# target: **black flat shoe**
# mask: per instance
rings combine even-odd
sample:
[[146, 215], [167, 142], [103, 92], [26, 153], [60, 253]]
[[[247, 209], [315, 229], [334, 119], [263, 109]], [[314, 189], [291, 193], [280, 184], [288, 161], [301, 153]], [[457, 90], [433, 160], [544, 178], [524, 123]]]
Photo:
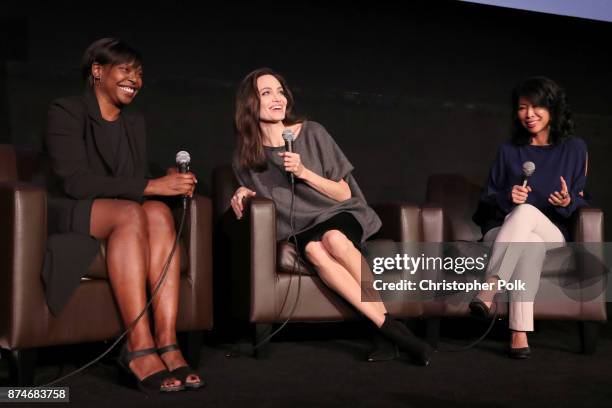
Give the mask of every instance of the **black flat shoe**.
[[469, 308], [472, 316], [483, 319], [488, 319], [490, 315], [490, 309], [483, 301], [476, 297], [469, 303]]
[[373, 340], [373, 349], [367, 357], [367, 362], [375, 362], [388, 361], [396, 359], [399, 355], [399, 351], [397, 345], [387, 339], [378, 333], [375, 333]]
[[508, 351], [508, 356], [513, 359], [525, 359], [529, 358], [531, 353], [530, 351], [530, 347], [514, 348], [510, 347]]
[[397, 345], [400, 350], [408, 353], [415, 362], [423, 366], [428, 366], [431, 360], [432, 348], [425, 342], [413, 334], [403, 323], [392, 318], [389, 314], [385, 314], [385, 319], [382, 326], [379, 328], [381, 333], [388, 339]]
[[143, 349], [131, 352], [127, 352], [127, 346], [125, 343], [119, 356], [118, 363], [124, 375], [124, 380], [137, 388], [141, 391], [148, 395], [152, 395], [161, 392], [173, 392], [185, 390], [183, 384], [176, 386], [163, 386], [166, 381], [175, 378], [166, 368], [150, 375], [140, 380], [133, 371], [129, 367], [129, 363], [133, 360], [137, 358], [156, 353], [156, 348]]
[[[176, 368], [169, 372], [184, 384], [187, 389], [198, 389], [204, 387], [206, 383], [201, 377], [201, 375], [192, 369], [188, 366], [183, 366]], [[176, 344], [171, 344], [157, 349], [157, 351], [160, 356], [163, 354], [171, 351], [180, 350], [179, 346]], [[187, 378], [191, 376], [197, 376], [200, 380], [196, 382], [189, 382]]]

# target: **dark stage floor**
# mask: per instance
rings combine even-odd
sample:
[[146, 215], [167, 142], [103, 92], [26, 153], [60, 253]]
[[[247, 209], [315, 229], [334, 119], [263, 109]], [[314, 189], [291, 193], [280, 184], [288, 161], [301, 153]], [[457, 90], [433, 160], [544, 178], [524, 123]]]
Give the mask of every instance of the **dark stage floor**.
[[[424, 368], [415, 366], [404, 360], [379, 363], [369, 363], [362, 361], [370, 343], [361, 336], [361, 326], [356, 324], [314, 325], [294, 325], [273, 342], [269, 359], [259, 360], [245, 356], [225, 357], [229, 345], [206, 345], [203, 349], [200, 369], [209, 384], [204, 390], [177, 393], [156, 401], [147, 399], [139, 392], [119, 386], [116, 381], [116, 369], [111, 358], [67, 382], [71, 389], [71, 407], [145, 407], [162, 406], [185, 407], [295, 407], [329, 406], [486, 407], [612, 407], [612, 330], [607, 326], [602, 327], [597, 353], [590, 356], [579, 354], [578, 324], [569, 322], [539, 322], [536, 333], [529, 337], [534, 354], [528, 361], [513, 361], [504, 356], [507, 332], [502, 321], [488, 338], [474, 349], [460, 353], [437, 352], [431, 366]], [[103, 345], [45, 349], [41, 353], [36, 382], [43, 383], [57, 376], [62, 368], [56, 363], [70, 353], [72, 360], [93, 358]], [[451, 334], [462, 330], [475, 334], [484, 327], [459, 321], [445, 322], [441, 347], [463, 344], [470, 339]], [[0, 383], [6, 383], [6, 363], [0, 361]], [[73, 369], [74, 364], [63, 366], [63, 372]]]

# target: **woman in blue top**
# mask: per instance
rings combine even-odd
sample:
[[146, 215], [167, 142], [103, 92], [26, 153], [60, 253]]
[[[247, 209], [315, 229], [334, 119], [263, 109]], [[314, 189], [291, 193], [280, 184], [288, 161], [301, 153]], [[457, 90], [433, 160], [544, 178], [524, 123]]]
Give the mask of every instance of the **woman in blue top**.
[[[509, 325], [512, 332], [509, 356], [513, 358], [527, 358], [530, 353], [526, 333], [533, 330], [533, 300], [538, 289], [541, 270], [546, 251], [563, 245], [569, 239], [568, 220], [575, 210], [587, 204], [583, 196], [587, 172], [587, 147], [583, 140], [573, 135], [574, 128], [564, 91], [552, 80], [542, 77], [535, 77], [526, 80], [515, 88], [512, 99], [513, 119], [513, 139], [502, 144], [490, 172], [487, 185], [481, 197], [481, 204], [474, 220], [481, 226], [485, 242], [495, 241], [487, 271], [487, 283], [491, 283], [494, 289], [480, 292], [470, 304], [470, 310], [475, 315], [488, 316], [497, 288], [497, 280], [522, 280], [526, 285], [526, 291], [509, 292]], [[527, 179], [523, 173], [523, 164], [531, 161], [535, 166], [535, 171]]]

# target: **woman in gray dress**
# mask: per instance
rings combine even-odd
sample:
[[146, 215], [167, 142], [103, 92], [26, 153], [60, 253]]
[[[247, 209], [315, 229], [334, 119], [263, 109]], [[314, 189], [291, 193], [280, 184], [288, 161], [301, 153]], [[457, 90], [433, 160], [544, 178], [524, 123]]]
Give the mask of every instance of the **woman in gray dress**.
[[[423, 365], [429, 365], [430, 347], [411, 333], [402, 323], [388, 315], [385, 305], [380, 301], [362, 302], [361, 279], [362, 255], [359, 249], [362, 243], [380, 228], [380, 219], [368, 205], [351, 173], [353, 167], [323, 126], [315, 122], [295, 119], [292, 115], [293, 97], [284, 79], [271, 69], [262, 68], [249, 73], [240, 84], [236, 99], [235, 121], [238, 143], [233, 168], [240, 185], [231, 199], [232, 208], [238, 219], [242, 217], [245, 199], [256, 195], [272, 199], [276, 205], [277, 238], [283, 241], [295, 233], [298, 249], [304, 258], [313, 265], [322, 281], [372, 321], [384, 336]], [[285, 152], [284, 129], [290, 129], [295, 136], [293, 152]], [[290, 214], [292, 194], [290, 180], [286, 173], [291, 173], [295, 180], [293, 229], [290, 222]]]

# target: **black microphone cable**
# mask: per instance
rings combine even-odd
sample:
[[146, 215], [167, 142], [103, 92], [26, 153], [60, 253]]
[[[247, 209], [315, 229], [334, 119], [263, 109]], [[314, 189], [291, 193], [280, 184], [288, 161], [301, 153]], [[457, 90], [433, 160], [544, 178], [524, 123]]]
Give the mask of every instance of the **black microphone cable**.
[[[486, 331], [477, 339], [467, 345], [454, 348], [450, 348], [446, 349], [438, 348], [439, 351], [446, 352], [459, 352], [469, 350], [477, 345], [486, 338], [493, 328], [498, 316], [497, 304], [493, 299], [492, 305], [494, 308], [494, 314], [490, 317], [491, 321]], [[526, 187], [529, 177], [531, 177], [535, 171], [536, 167], [534, 163], [530, 161], [525, 161], [522, 166], [523, 178], [522, 186]]]
[[493, 328], [498, 316], [497, 305], [494, 300], [492, 304], [494, 307], [494, 311], [492, 316], [490, 317], [491, 321], [488, 327], [484, 333], [477, 339], [470, 343], [464, 346], [444, 348], [438, 347], [438, 351], [445, 352], [459, 352], [466, 351], [473, 348], [485, 339], [489, 334]]
[[[296, 236], [294, 222], [294, 210], [295, 188], [295, 184], [294, 177], [291, 177], [291, 193], [290, 216], [290, 234], [285, 241], [288, 242], [293, 241], [295, 248], [296, 255], [293, 262], [292, 271], [290, 275], [289, 282], [284, 300], [280, 311], [283, 310], [289, 295], [294, 275], [298, 274], [298, 283], [296, 297], [289, 315], [277, 329], [253, 346], [253, 350], [255, 350], [268, 342], [288, 324], [292, 318], [298, 305], [301, 288], [301, 279], [302, 275], [298, 270], [298, 266], [302, 259], [298, 245], [298, 241]], [[290, 176], [294, 176], [292, 172]]]
[[169, 267], [177, 248], [183, 230], [186, 217], [188, 196], [182, 196], [182, 212], [180, 222], [172, 248], [162, 269], [162, 272], [151, 294], [150, 298], [144, 308], [138, 315], [127, 327], [113, 343], [102, 353], [97, 357], [79, 368], [57, 379], [43, 385], [36, 386], [36, 388], [43, 387], [48, 387], [61, 382], [85, 370], [98, 362], [112, 351], [135, 326], [146, 313], [165, 280]]
[[[302, 260], [295, 231], [294, 220], [295, 179], [293, 173], [290, 174], [291, 192], [290, 215], [290, 235], [287, 237], [286, 242], [292, 241], [295, 247], [296, 255], [294, 258], [291, 275], [285, 296], [280, 310], [283, 310], [289, 295], [294, 275], [297, 273], [298, 277], [298, 284], [296, 297], [289, 315], [277, 329], [253, 346], [253, 351], [267, 343], [289, 323], [293, 316], [297, 307], [299, 299], [301, 286], [301, 273], [297, 272], [297, 267]], [[437, 347], [440, 352], [459, 352], [466, 351], [476, 346], [487, 337], [493, 328], [498, 315], [497, 306], [494, 301], [494, 311], [492, 316], [490, 317], [491, 321], [485, 332], [477, 339], [467, 345], [454, 348], [443, 348]]]
[[[291, 188], [290, 217], [290, 234], [286, 240], [288, 244], [291, 240], [294, 245], [296, 254], [294, 258], [289, 282], [285, 296], [281, 307], [279, 313], [283, 310], [289, 295], [294, 275], [298, 274], [298, 283], [296, 296], [289, 315], [277, 329], [253, 346], [253, 351], [270, 341], [272, 337], [278, 333], [289, 323], [293, 316], [298, 305], [301, 288], [301, 280], [302, 274], [297, 270], [302, 259], [295, 230], [294, 215], [295, 189], [295, 178], [293, 173], [289, 173]], [[288, 147], [287, 150], [293, 152], [292, 145], [294, 138], [293, 133], [289, 130], [284, 130], [282, 135]]]
[[159, 291], [165, 279], [171, 262], [176, 250], [183, 229], [186, 216], [186, 201], [183, 206], [183, 210], [179, 226], [173, 246], [162, 269], [162, 273], [158, 280], [149, 300], [143, 309], [139, 314], [128, 326], [114, 342], [101, 354], [93, 360], [72, 372], [62, 377], [51, 382], [37, 387], [49, 387], [65, 380], [83, 371], [98, 362], [112, 351], [112, 350], [136, 325], [145, 314]]

